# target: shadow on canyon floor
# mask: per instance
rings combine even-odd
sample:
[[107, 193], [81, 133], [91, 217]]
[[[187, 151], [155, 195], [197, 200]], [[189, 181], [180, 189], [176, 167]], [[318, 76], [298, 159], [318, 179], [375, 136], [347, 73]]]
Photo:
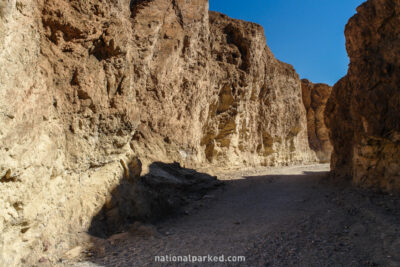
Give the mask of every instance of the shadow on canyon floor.
[[137, 175], [140, 162], [135, 159], [134, 163], [130, 162], [127, 165], [123, 164], [125, 170], [125, 174], [119, 185], [112, 191], [105, 204], [98, 214], [93, 219], [88, 233], [96, 237], [105, 238], [113, 234], [122, 232], [128, 229], [129, 225], [137, 221], [151, 223], [180, 212], [182, 207], [192, 201], [200, 199], [210, 190], [222, 184], [216, 177], [190, 169], [181, 167], [178, 163], [169, 164], [160, 162], [155, 162], [150, 165], [148, 174], [140, 177]]
[[[128, 232], [113, 235], [103, 241], [101, 249], [97, 246], [93, 257], [87, 259], [92, 264], [103, 266], [174, 266], [179, 264], [154, 262], [156, 255], [242, 255], [246, 257], [246, 263], [228, 263], [227, 266], [400, 266], [400, 198], [327, 182], [328, 174], [328, 165], [309, 166], [275, 168], [266, 175], [255, 172], [245, 176], [241, 173], [237, 175], [232, 174], [231, 180], [224, 181], [225, 185], [207, 193], [199, 195], [181, 207], [183, 212], [175, 216], [153, 221], [153, 224], [133, 224]], [[217, 263], [203, 262], [201, 266], [215, 266]]]

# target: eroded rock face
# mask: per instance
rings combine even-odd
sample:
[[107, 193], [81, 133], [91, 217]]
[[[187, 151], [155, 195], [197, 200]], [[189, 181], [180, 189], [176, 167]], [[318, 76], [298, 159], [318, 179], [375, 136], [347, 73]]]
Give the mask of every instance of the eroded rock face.
[[308, 149], [305, 111], [301, 98], [301, 85], [297, 74], [291, 66], [276, 60], [266, 45], [262, 28], [255, 24], [234, 20], [217, 13], [208, 13], [208, 0], [99, 1], [57, 0], [18, 1], [8, 0], [0, 4], [0, 232], [0, 265], [11, 266], [24, 262], [31, 264], [43, 257], [55, 262], [56, 256], [75, 245], [74, 233], [87, 230], [93, 218], [106, 203], [110, 194], [128, 173], [137, 178], [138, 157], [142, 160], [144, 173], [151, 162], [178, 162], [191, 167], [273, 165], [300, 163], [314, 160], [315, 155]]
[[301, 87], [298, 75], [292, 67], [277, 60], [266, 45], [263, 29], [258, 25], [251, 23], [232, 19], [220, 13], [210, 12], [211, 49], [210, 54], [210, 68], [214, 71], [210, 73], [210, 89], [214, 92], [212, 96], [208, 101], [209, 104], [200, 145], [205, 145], [205, 155], [208, 161], [217, 165], [226, 164], [230, 166], [239, 165], [267, 165], [286, 164], [314, 160], [314, 155], [310, 152], [307, 142], [307, 137], [305, 113], [301, 97]]
[[331, 137], [334, 148], [332, 159], [332, 169], [335, 176], [351, 178], [358, 185], [386, 190], [400, 191], [400, 55], [399, 51], [400, 43], [400, 2], [393, 0], [371, 0], [358, 7], [358, 12], [348, 23], [345, 30], [347, 50], [350, 58], [350, 64], [348, 74], [334, 86], [333, 91], [326, 108], [327, 124], [331, 131]]
[[331, 93], [332, 87], [326, 84], [319, 83], [315, 84], [306, 79], [302, 79], [302, 93], [303, 101], [307, 114], [307, 119], [308, 139], [311, 149], [315, 151], [318, 158], [321, 163], [325, 163], [330, 162], [331, 155], [333, 148], [330, 142], [329, 135], [329, 131], [325, 124], [325, 110], [326, 104]]
[[[138, 106], [141, 111], [141, 123], [131, 143], [134, 150], [146, 164], [156, 161], [180, 161], [184, 166], [195, 167], [207, 165], [222, 167], [286, 164], [314, 160], [314, 156], [307, 144], [305, 112], [301, 102], [301, 90], [298, 75], [291, 66], [276, 60], [266, 45], [263, 29], [259, 25], [231, 19], [224, 15], [213, 12], [207, 13], [207, 1], [192, 1], [189, 6], [186, 2], [176, 1], [175, 5], [165, 5], [164, 11], [159, 14], [160, 6], [156, 1], [139, 5], [134, 13], [135, 39], [144, 42], [134, 68], [140, 85], [135, 87]], [[164, 14], [170, 23], [162, 23], [154, 28], [148, 26], [155, 21], [160, 21]], [[147, 46], [148, 39], [155, 44], [153, 48]]]
[[77, 231], [85, 230], [110, 191], [119, 184], [123, 171], [120, 160], [128, 161], [133, 154], [129, 143], [139, 120], [134, 93], [129, 87], [132, 82], [132, 47], [128, 45], [131, 35], [129, 3], [113, 2], [98, 4], [88, 1], [6, 1], [0, 22], [0, 139], [0, 257], [0, 266], [20, 265], [21, 261], [31, 265], [44, 254], [53, 255], [69, 248], [74, 240], [66, 237]]

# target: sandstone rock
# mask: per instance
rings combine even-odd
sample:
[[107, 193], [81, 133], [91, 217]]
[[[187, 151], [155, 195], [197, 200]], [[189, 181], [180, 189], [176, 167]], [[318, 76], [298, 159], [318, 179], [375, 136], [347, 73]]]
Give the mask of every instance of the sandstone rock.
[[302, 95], [307, 114], [307, 119], [308, 139], [311, 149], [315, 151], [318, 158], [321, 163], [325, 163], [330, 162], [331, 155], [333, 148], [330, 142], [329, 135], [329, 131], [325, 124], [325, 110], [326, 104], [331, 93], [332, 87], [326, 84], [319, 83], [315, 85], [306, 79], [302, 79]]
[[[314, 155], [309, 150], [307, 143], [305, 113], [301, 98], [301, 90], [298, 76], [291, 66], [276, 60], [266, 45], [263, 29], [256, 24], [235, 20], [214, 12], [207, 13], [207, 1], [193, 1], [189, 4], [183, 1], [175, 1], [175, 5], [168, 5], [163, 1], [151, 1], [134, 8], [134, 35], [140, 47], [147, 47], [149, 42], [156, 44], [153, 49], [141, 49], [135, 63], [137, 104], [141, 112], [141, 124], [137, 130], [131, 144], [135, 152], [140, 155], [145, 166], [154, 161], [177, 161], [188, 167], [197, 167], [207, 165], [220, 166], [244, 166], [288, 164], [314, 160]], [[168, 23], [152, 26], [163, 17], [165, 12]]]
[[68, 251], [64, 254], [65, 259], [67, 259], [71, 260], [80, 257], [83, 252], [83, 248], [81, 246], [77, 246]]
[[[106, 203], [111, 214], [119, 210], [110, 193], [122, 183], [137, 183], [142, 168], [137, 164], [130, 165], [131, 160], [138, 156], [143, 163], [143, 173], [148, 172], [152, 162], [179, 162], [186, 167], [280, 165], [313, 161], [315, 156], [308, 147], [305, 110], [302, 103], [300, 79], [292, 67], [275, 59], [267, 46], [262, 28], [255, 24], [231, 19], [219, 13], [208, 13], [208, 0], [161, 0], [139, 1], [117, 0], [109, 1], [47, 0], [23, 1], [7, 0], [0, 5], [0, 230], [0, 265], [9, 266], [18, 265], [22, 259], [27, 263], [36, 263], [43, 255], [53, 261], [71, 247], [78, 245], [71, 237], [75, 232], [88, 230], [92, 219]], [[52, 245], [43, 252], [41, 240], [49, 240]], [[128, 175], [136, 179], [122, 179]]]
[[331, 131], [331, 138], [334, 148], [331, 162], [333, 174], [337, 177], [346, 177], [352, 180], [355, 184], [378, 189], [400, 191], [400, 89], [400, 56], [399, 52], [400, 20], [400, 2], [393, 0], [369, 0], [357, 9], [358, 13], [347, 24], [345, 32], [346, 38], [346, 46], [350, 59], [348, 74], [335, 85], [326, 108], [326, 122]]
[[[2, 1], [0, 23], [0, 175], [0, 266], [18, 266], [23, 258], [25, 264], [35, 263], [44, 254], [61, 256], [69, 248], [78, 245], [70, 241], [70, 236], [79, 231], [85, 231], [90, 224], [91, 219], [101, 207], [110, 191], [118, 185], [123, 173], [119, 160], [128, 160], [133, 155], [129, 142], [139, 121], [139, 117], [133, 93], [128, 87], [132, 63], [127, 63], [131, 52], [118, 50], [130, 36], [130, 11], [123, 2], [103, 3], [72, 1], [10, 1]], [[122, 35], [117, 41], [106, 40], [113, 30]], [[50, 240], [52, 245], [43, 252], [40, 240]], [[54, 262], [55, 257], [48, 257]], [[30, 228], [26, 231], [27, 224]]]
[[314, 154], [310, 152], [307, 142], [307, 134], [305, 112], [301, 96], [301, 85], [297, 74], [292, 66], [281, 62], [275, 58], [267, 46], [263, 29], [258, 24], [235, 20], [216, 12], [210, 12], [211, 50], [211, 62], [210, 67], [213, 71], [210, 77], [211, 83], [210, 87], [215, 93], [209, 101], [208, 113], [203, 129], [201, 143], [204, 147], [206, 160], [218, 166], [225, 164], [229, 166], [240, 165], [281, 165], [314, 160]]

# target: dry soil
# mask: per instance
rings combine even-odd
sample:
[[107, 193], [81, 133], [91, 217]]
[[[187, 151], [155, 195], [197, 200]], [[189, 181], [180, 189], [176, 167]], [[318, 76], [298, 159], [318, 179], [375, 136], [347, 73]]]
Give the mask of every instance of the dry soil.
[[[400, 266], [400, 198], [385, 194], [330, 183], [328, 177], [329, 165], [313, 165], [311, 166], [285, 167], [219, 174], [220, 179], [226, 180], [226, 184], [221, 188], [211, 192], [202, 199], [189, 205], [183, 214], [175, 216], [153, 225], [134, 225], [130, 232], [112, 236], [105, 242], [104, 253], [95, 253], [90, 257], [83, 258], [80, 263], [69, 263], [75, 266], [266, 266]], [[205, 255], [246, 256], [246, 262], [238, 263], [155, 263], [155, 255], [190, 255]]]

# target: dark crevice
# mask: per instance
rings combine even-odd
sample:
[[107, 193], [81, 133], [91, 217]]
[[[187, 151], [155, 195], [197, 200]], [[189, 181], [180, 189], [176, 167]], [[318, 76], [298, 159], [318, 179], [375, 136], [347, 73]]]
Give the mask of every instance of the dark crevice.
[[122, 85], [125, 79], [125, 75], [124, 77], [122, 77], [118, 85], [116, 92], [118, 95], [122, 95], [123, 91], [123, 89]]
[[178, 19], [178, 21], [182, 28], [184, 27], [183, 18], [183, 16], [181, 10], [179, 6], [176, 2], [176, 0], [172, 0], [172, 2], [173, 8]]
[[118, 56], [122, 54], [124, 54], [123, 53], [119, 47], [115, 45], [115, 42], [112, 38], [107, 44], [105, 41], [102, 35], [100, 38], [93, 43], [94, 47], [90, 53], [92, 55], [93, 55], [100, 61], [108, 59], [112, 57]]
[[154, 0], [131, 0], [130, 3], [131, 18], [134, 18], [139, 11], [141, 9], [148, 5], [148, 3], [152, 2]]
[[[248, 72], [250, 68], [250, 53], [249, 49], [250, 45], [248, 40], [244, 38], [239, 30], [235, 28], [233, 24], [229, 24], [229, 25], [225, 27], [224, 32], [226, 34], [227, 42], [228, 44], [232, 44], [236, 46], [239, 50], [241, 59], [242, 59], [241, 65], [238, 67], [242, 70]], [[238, 54], [234, 56], [238, 57]]]

